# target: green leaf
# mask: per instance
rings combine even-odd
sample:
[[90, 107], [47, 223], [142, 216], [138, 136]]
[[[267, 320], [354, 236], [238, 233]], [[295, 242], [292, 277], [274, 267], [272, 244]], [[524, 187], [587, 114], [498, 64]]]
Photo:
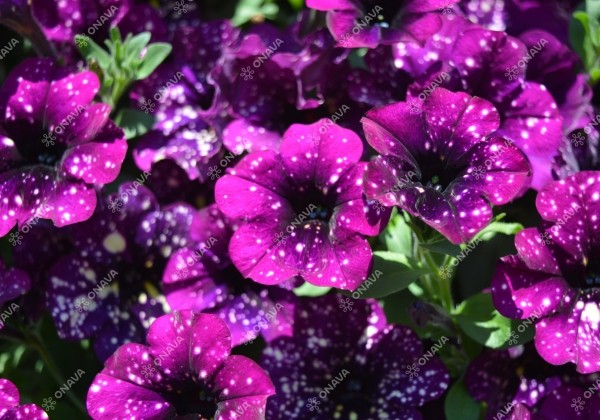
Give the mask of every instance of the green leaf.
[[388, 225], [382, 235], [383, 237], [383, 241], [389, 251], [405, 255], [409, 257], [413, 257], [413, 233], [403, 214], [401, 213], [397, 213], [392, 216]]
[[122, 109], [115, 118], [115, 123], [124, 130], [125, 134], [127, 140], [143, 135], [150, 130], [154, 122], [154, 118], [152, 116], [138, 110], [132, 109]]
[[390, 295], [406, 288], [421, 276], [430, 272], [426, 269], [418, 267], [415, 262], [404, 255], [386, 251], [374, 251], [374, 265], [373, 272], [366, 281], [353, 292], [348, 294], [356, 298], [378, 298]]
[[600, 20], [600, 0], [586, 0], [586, 10], [590, 19], [596, 20], [596, 21]]
[[143, 32], [125, 41], [125, 52], [127, 61], [137, 60], [140, 56], [142, 51], [146, 46], [150, 40], [151, 36], [150, 32]]
[[595, 68], [590, 71], [590, 75], [593, 83], [595, 84], [596, 82], [600, 80], [600, 68]]
[[586, 38], [589, 32], [588, 17], [585, 12], [574, 12], [569, 27], [569, 34], [570, 42], [572, 47], [577, 53], [581, 58], [584, 63], [585, 63], [586, 54], [583, 46]]
[[304, 0], [288, 0], [293, 9], [297, 11], [301, 10], [304, 6]]
[[171, 45], [167, 43], [155, 43], [148, 46], [145, 56], [141, 65], [137, 70], [135, 76], [135, 80], [142, 80], [149, 76], [166, 58], [170, 53], [172, 49]]
[[476, 238], [483, 240], [488, 240], [492, 239], [495, 235], [497, 233], [508, 235], [515, 235], [525, 228], [519, 223], [508, 223], [496, 221], [491, 223], [476, 235]]
[[235, 13], [232, 19], [232, 24], [235, 26], [240, 26], [246, 23], [255, 17], [260, 16], [271, 19], [275, 18], [280, 8], [276, 4], [265, 2], [265, 0], [241, 0], [236, 7]]
[[504, 317], [493, 307], [492, 298], [489, 293], [480, 293], [465, 300], [455, 309], [455, 318], [462, 330], [470, 337], [476, 341], [488, 347], [497, 349], [507, 346], [507, 340], [518, 323]]
[[313, 285], [307, 282], [302, 285], [294, 289], [293, 292], [298, 296], [312, 297], [316, 297], [324, 295], [328, 293], [331, 289], [331, 287], [321, 287]]
[[433, 252], [439, 254], [445, 255], [449, 255], [455, 257], [459, 255], [462, 251], [460, 246], [453, 244], [445, 238], [440, 238], [440, 239], [433, 241], [419, 244], [420, 246]]
[[111, 56], [100, 46], [96, 43], [90, 38], [86, 36], [77, 35], [75, 38], [75, 42], [77, 47], [81, 54], [88, 62], [93, 60], [98, 63], [103, 70], [108, 69], [112, 61]]
[[479, 419], [481, 411], [481, 404], [475, 401], [470, 395], [467, 390], [463, 380], [461, 379], [452, 386], [447, 395], [444, 404], [444, 410], [447, 420]]

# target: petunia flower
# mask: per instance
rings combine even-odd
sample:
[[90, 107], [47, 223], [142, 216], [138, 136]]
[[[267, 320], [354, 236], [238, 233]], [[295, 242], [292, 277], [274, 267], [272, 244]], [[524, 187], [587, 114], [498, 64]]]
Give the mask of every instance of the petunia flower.
[[435, 14], [450, 13], [453, 6], [460, 0], [391, 0], [380, 2], [365, 0], [356, 1], [348, 0], [307, 0], [307, 7], [318, 10], [327, 12], [327, 22], [329, 30], [340, 46], [347, 48], [354, 48], [363, 47], [374, 48], [381, 44], [392, 44], [402, 41], [415, 41], [423, 42], [440, 28], [440, 18]]
[[109, 120], [110, 106], [91, 103], [99, 88], [98, 77], [91, 71], [70, 74], [59, 68], [49, 59], [28, 59], [17, 66], [7, 78], [0, 92], [0, 131], [0, 236], [6, 235], [17, 223], [20, 228], [30, 220], [40, 218], [51, 219], [56, 226], [63, 226], [83, 221], [90, 218], [96, 206], [96, 187], [113, 181], [119, 173], [127, 148], [123, 131]]
[[126, 342], [140, 342], [153, 319], [163, 314], [168, 308], [164, 299], [158, 292], [163, 269], [170, 254], [185, 245], [194, 210], [191, 206], [178, 203], [160, 207], [152, 193], [137, 182], [122, 184], [116, 194], [108, 195], [90, 220], [72, 227], [71, 232], [72, 251], [56, 260], [46, 273], [46, 305], [54, 320], [59, 336], [64, 339], [77, 340], [92, 338], [95, 351], [100, 359], [104, 360], [120, 345]]
[[9, 302], [27, 293], [31, 287], [31, 282], [28, 274], [24, 271], [14, 267], [6, 268], [4, 263], [0, 258], [0, 313], [6, 310], [8, 312], [0, 314], [0, 330], [4, 327], [5, 321], [4, 323], [5, 318], [13, 314], [14, 310], [18, 308], [17, 304], [9, 305], [5, 305]]
[[[232, 45], [228, 45], [218, 66], [210, 74], [219, 93], [217, 107], [222, 106], [226, 108], [229, 120], [223, 129], [223, 143], [228, 150], [234, 151], [240, 146], [249, 151], [278, 150], [283, 132], [294, 122], [313, 122], [323, 116], [333, 114], [335, 110], [314, 110], [325, 104], [331, 98], [325, 97], [326, 93], [340, 94], [340, 75], [344, 70], [329, 72], [330, 64], [340, 62], [344, 53], [333, 47], [333, 41], [325, 30], [311, 31], [305, 35], [302, 27], [308, 24], [308, 14], [300, 14], [297, 23], [282, 31], [269, 24], [256, 25], [240, 35]], [[335, 84], [334, 92], [327, 92], [327, 82]]]
[[[240, 33], [228, 21], [215, 21], [178, 25], [172, 34], [173, 56], [147, 79], [137, 84], [130, 96], [136, 106], [145, 112], [156, 116], [156, 121], [152, 130], [141, 138], [134, 150], [134, 158], [137, 165], [141, 170], [150, 171], [152, 164], [168, 158], [174, 161], [186, 172], [189, 179], [204, 182], [209, 178], [209, 169], [221, 160], [222, 137], [219, 129], [224, 123], [221, 116], [225, 105], [219, 100], [218, 92], [208, 80], [209, 72], [216, 66], [222, 55], [224, 50]], [[201, 50], [195, 49], [196, 45], [203, 45]]]
[[537, 195], [536, 208], [544, 220], [539, 227], [526, 229], [518, 233], [515, 239], [518, 256], [508, 256], [501, 259], [492, 281], [492, 293], [494, 304], [500, 313], [509, 318], [520, 319], [530, 318], [535, 313], [535, 346], [540, 355], [551, 364], [575, 363], [579, 373], [590, 373], [600, 371], [600, 335], [598, 335], [599, 303], [600, 292], [598, 288], [600, 268], [598, 256], [600, 251], [598, 212], [600, 208], [600, 172], [586, 171], [547, 185]]
[[[231, 333], [233, 346], [250, 341], [261, 335], [268, 341], [282, 335], [290, 335], [292, 331], [293, 313], [297, 297], [290, 291], [278, 286], [265, 286], [245, 280], [241, 274], [232, 264], [227, 251], [235, 225], [222, 214], [214, 204], [195, 213], [190, 230], [191, 239], [186, 246], [173, 253], [168, 262], [163, 275], [163, 287], [168, 304], [172, 310], [190, 310], [218, 315], [227, 325]], [[289, 288], [294, 287], [294, 281], [288, 283]]]
[[0, 377], [0, 420], [18, 420], [22, 419], [31, 420], [43, 420], [49, 418], [45, 411], [35, 404], [26, 404], [20, 405], [20, 396], [18, 388], [10, 381]]
[[485, 402], [487, 406], [486, 419], [517, 419], [544, 418], [550, 419], [575, 418], [594, 418], [600, 414], [600, 395], [593, 391], [597, 379], [596, 375], [579, 375], [572, 366], [556, 367], [548, 364], [537, 355], [533, 346], [533, 345], [518, 346], [505, 350], [486, 350], [469, 364], [465, 377], [465, 384], [470, 395], [477, 401]]
[[492, 135], [499, 126], [499, 114], [489, 101], [463, 93], [454, 93], [439, 87], [427, 98], [418, 112], [414, 112], [409, 103], [402, 102], [373, 109], [367, 113], [363, 120], [364, 130], [369, 144], [381, 154], [368, 165], [365, 175], [365, 190], [367, 197], [388, 206], [396, 205], [422, 220], [448, 238], [453, 243], [464, 243], [472, 239], [492, 218], [492, 205], [506, 204], [514, 198], [529, 184], [531, 170], [526, 158], [518, 148], [505, 139]]
[[329, 295], [320, 298], [303, 299], [295, 312], [294, 335], [290, 337], [281, 337], [268, 344], [263, 353], [261, 364], [269, 372], [278, 393], [267, 403], [267, 419], [309, 418], [313, 419], [360, 418], [421, 419], [418, 407], [443, 395], [449, 384], [449, 375], [443, 363], [434, 355], [437, 350], [433, 350], [425, 357], [426, 350], [416, 334], [406, 326], [388, 325], [381, 306], [374, 300], [355, 300], [350, 311], [343, 311], [343, 307], [349, 308], [343, 296]]
[[254, 152], [245, 157], [229, 173], [216, 183], [215, 198], [220, 210], [229, 218], [242, 220], [229, 245], [229, 253], [234, 264], [243, 275], [259, 283], [270, 285], [279, 284], [297, 275], [311, 284], [353, 290], [364, 281], [370, 272], [373, 256], [366, 236], [374, 236], [382, 231], [391, 211], [373, 206], [363, 194], [362, 179], [366, 163], [359, 161], [363, 151], [362, 140], [353, 132], [322, 120], [312, 125], [294, 124], [285, 132], [280, 153], [270, 151]]
[[144, 419], [193, 418], [213, 418], [217, 420], [236, 419], [264, 419], [267, 398], [276, 392], [267, 373], [253, 361], [243, 356], [231, 355], [231, 337], [225, 323], [214, 315], [194, 313], [190, 311], [177, 311], [159, 318], [151, 325], [147, 338], [148, 346], [137, 344], [127, 344], [121, 347], [106, 361], [104, 369], [96, 376], [88, 392], [87, 401], [88, 412], [94, 420], [135, 416]]
[[487, 30], [472, 24], [461, 31], [455, 32], [451, 50], [440, 55], [440, 61], [417, 79], [409, 88], [408, 101], [422, 101], [434, 90], [440, 87], [456, 92], [463, 91], [491, 102], [500, 114], [500, 124], [497, 134], [511, 141], [525, 153], [532, 167], [532, 176], [531, 187], [537, 190], [552, 179], [551, 167], [547, 164], [558, 154], [563, 134], [563, 118], [553, 97], [544, 85], [525, 79], [532, 57], [537, 57], [541, 51], [550, 47], [549, 41], [545, 38], [537, 39], [530, 49], [520, 41], [501, 32]]

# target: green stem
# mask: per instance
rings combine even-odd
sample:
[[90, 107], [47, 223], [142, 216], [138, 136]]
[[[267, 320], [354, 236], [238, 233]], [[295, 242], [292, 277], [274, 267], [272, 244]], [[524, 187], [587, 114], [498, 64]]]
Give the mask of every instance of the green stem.
[[[43, 342], [36, 334], [24, 331], [25, 338], [27, 339], [28, 344], [37, 350], [44, 362], [45, 366], [53, 377], [59, 386], [60, 387], [66, 382], [63, 377]], [[71, 392], [64, 393], [70, 401], [87, 416], [87, 411], [83, 403]]]

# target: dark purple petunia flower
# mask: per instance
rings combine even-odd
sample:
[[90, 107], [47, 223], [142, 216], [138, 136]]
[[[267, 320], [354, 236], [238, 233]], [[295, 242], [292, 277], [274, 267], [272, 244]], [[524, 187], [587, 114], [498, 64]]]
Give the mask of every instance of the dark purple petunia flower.
[[[11, 301], [27, 293], [31, 287], [31, 282], [28, 274], [24, 271], [13, 267], [8, 269], [0, 258], [0, 312], [2, 312], [6, 303]], [[0, 317], [0, 329], [4, 328], [4, 318], [9, 314], [2, 314]], [[9, 310], [12, 315], [14, 307], [10, 307]]]
[[563, 419], [567, 418], [592, 419], [600, 415], [600, 394], [593, 392], [593, 386], [597, 379], [596, 375], [580, 375], [570, 366], [557, 368], [544, 362], [536, 353], [532, 345], [514, 347], [507, 350], [488, 350], [471, 362], [465, 376], [465, 383], [469, 393], [475, 400], [485, 402], [487, 406], [486, 419], [529, 419], [533, 418], [548, 419]]
[[[219, 162], [222, 140], [218, 127], [223, 125], [221, 115], [224, 106], [220, 101], [214, 87], [208, 80], [209, 73], [217, 64], [224, 50], [238, 35], [239, 31], [228, 22], [219, 20], [178, 26], [172, 36], [174, 51], [172, 57], [147, 79], [137, 84], [131, 98], [147, 113], [152, 113], [157, 117], [152, 131], [141, 138], [134, 150], [134, 158], [138, 168], [149, 172], [152, 164], [165, 159], [172, 159], [186, 172], [190, 180], [206, 181], [209, 175], [209, 168]], [[202, 49], [197, 50], [196, 45], [202, 45]]]
[[296, 301], [295, 295], [290, 291], [278, 286], [266, 287], [246, 280], [231, 263], [227, 251], [228, 245], [233, 232], [232, 223], [223, 216], [215, 204], [198, 212], [194, 217], [190, 231], [192, 239], [189, 244], [172, 255], [163, 275], [163, 286], [168, 304], [172, 310], [182, 310], [189, 309], [197, 312], [214, 313], [226, 322], [231, 332], [233, 346], [250, 341], [260, 334], [268, 341], [282, 335], [291, 335], [294, 308]]
[[426, 100], [416, 113], [409, 103], [402, 102], [374, 109], [368, 112], [363, 120], [364, 131], [371, 146], [381, 154], [368, 165], [365, 175], [365, 191], [368, 198], [376, 200], [387, 206], [398, 206], [437, 230], [455, 244], [467, 242], [489, 223], [492, 217], [492, 205], [506, 204], [528, 185], [531, 170], [526, 158], [516, 146], [502, 138], [490, 135], [499, 127], [499, 114], [490, 102], [464, 93], [454, 93], [438, 87]]
[[264, 351], [261, 365], [266, 368], [274, 382], [278, 394], [267, 403], [268, 419], [310, 418], [315, 419], [348, 418], [360, 418], [421, 419], [418, 407], [441, 396], [448, 387], [449, 375], [443, 363], [436, 356], [424, 358], [425, 349], [416, 334], [406, 326], [388, 325], [381, 306], [374, 300], [355, 300], [350, 311], [341, 310], [345, 303], [342, 296], [329, 295], [322, 297], [302, 300], [295, 311], [294, 337], [281, 337], [270, 343]]
[[328, 27], [339, 45], [348, 48], [365, 47], [374, 48], [381, 44], [392, 44], [402, 41], [424, 41], [438, 30], [441, 24], [438, 15], [429, 12], [451, 13], [453, 5], [461, 0], [387, 0], [380, 2], [369, 0], [354, 1], [350, 0], [307, 0], [307, 7], [327, 12], [327, 19]]
[[10, 381], [6, 379], [0, 378], [0, 420], [41, 420], [49, 418], [45, 411], [35, 404], [28, 404], [20, 405], [20, 395], [16, 386]]
[[0, 236], [4, 235], [16, 225], [20, 227], [36, 218], [51, 219], [57, 227], [84, 221], [91, 216], [96, 206], [96, 192], [94, 187], [109, 183], [117, 177], [127, 149], [123, 131], [109, 120], [110, 106], [103, 104], [90, 104], [99, 89], [98, 77], [91, 71], [70, 74], [55, 66], [49, 59], [28, 59], [16, 67], [7, 78], [0, 92], [0, 163]]
[[278, 150], [283, 132], [293, 123], [316, 121], [319, 117], [332, 115], [336, 110], [314, 110], [331, 99], [324, 96], [327, 91], [327, 83], [331, 77], [335, 78], [335, 94], [339, 95], [339, 81], [340, 70], [334, 73], [329, 72], [328, 66], [339, 61], [345, 53], [333, 47], [333, 41], [325, 30], [315, 31], [303, 35], [303, 27], [308, 15], [301, 14], [298, 22], [285, 30], [280, 30], [268, 24], [257, 25], [238, 37], [235, 43], [227, 48], [219, 65], [211, 74], [218, 90], [217, 105], [226, 107], [230, 119], [223, 129], [223, 143], [228, 150], [235, 151], [240, 147], [249, 151]]
[[132, 416], [145, 419], [197, 418], [212, 418], [216, 420], [243, 419], [263, 419], [267, 398], [276, 392], [267, 373], [253, 361], [243, 356], [231, 355], [231, 337], [225, 323], [214, 315], [194, 313], [190, 311], [177, 311], [157, 319], [150, 328], [147, 338], [148, 346], [136, 344], [127, 344], [121, 347], [106, 361], [104, 369], [96, 377], [88, 392], [87, 407], [92, 419], [120, 418]]
[[98, 357], [104, 360], [120, 345], [126, 342], [141, 342], [151, 321], [165, 312], [167, 307], [163, 297], [157, 293], [165, 264], [171, 253], [186, 245], [188, 230], [191, 224], [194, 211], [190, 205], [172, 204], [161, 208], [150, 191], [137, 182], [122, 184], [117, 194], [109, 195], [90, 220], [71, 227], [73, 250], [56, 261], [48, 270], [46, 287], [47, 299], [46, 304], [54, 320], [60, 337], [72, 340], [94, 338], [94, 347]]
[[600, 267], [599, 262], [600, 244], [598, 240], [600, 200], [600, 172], [586, 171], [547, 185], [538, 194], [536, 204], [538, 211], [544, 220], [540, 227], [524, 229], [514, 238], [518, 255], [501, 258], [492, 282], [493, 301], [498, 311], [509, 318], [524, 319], [536, 314], [536, 328], [535, 345], [540, 355], [551, 364], [560, 365], [571, 362], [576, 364], [578, 372], [587, 373], [600, 371], [600, 337], [597, 332], [600, 319], [599, 296]]
[[218, 207], [228, 218], [243, 220], [228, 246], [232, 262], [244, 276], [262, 284], [275, 285], [298, 275], [311, 284], [353, 290], [365, 280], [371, 268], [373, 256], [366, 236], [374, 236], [382, 232], [391, 211], [373, 206], [363, 195], [362, 178], [366, 163], [359, 161], [363, 151], [362, 141], [354, 132], [340, 127], [326, 120], [310, 125], [293, 124], [284, 135], [280, 153], [270, 151], [254, 152], [242, 159], [230, 173], [217, 182], [215, 195]]

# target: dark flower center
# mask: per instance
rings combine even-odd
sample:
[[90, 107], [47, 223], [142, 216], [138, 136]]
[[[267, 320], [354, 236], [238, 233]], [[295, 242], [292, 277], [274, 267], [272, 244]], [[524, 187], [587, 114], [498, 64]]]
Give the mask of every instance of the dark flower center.
[[458, 176], [465, 168], [452, 167], [445, 162], [444, 157], [436, 156], [430, 156], [419, 160], [421, 172], [421, 185], [432, 188], [439, 192], [443, 192]]
[[289, 201], [297, 217], [292, 222], [304, 223], [304, 222], [316, 220], [328, 223], [332, 215], [333, 205], [327, 205], [328, 198], [315, 188], [313, 191], [297, 191], [294, 196], [289, 198]]
[[[357, 22], [366, 22], [365, 18], [369, 16], [370, 19], [369, 26], [379, 25], [383, 27], [388, 27], [395, 26], [395, 24], [400, 17], [399, 13], [403, 5], [401, 0], [368, 0], [363, 2], [364, 4], [362, 11], [363, 15], [357, 18]], [[377, 11], [374, 10], [378, 6]]]
[[[372, 392], [372, 387], [369, 383], [368, 379], [359, 374], [353, 373], [359, 370], [356, 367], [346, 369], [351, 373], [344, 378], [339, 374], [333, 378], [327, 388], [324, 388], [325, 392], [332, 387], [335, 388], [329, 394], [328, 398], [330, 398], [338, 405], [343, 406], [345, 411], [351, 411], [357, 413], [364, 413], [365, 408], [370, 407], [372, 403], [369, 397]], [[338, 381], [337, 385], [334, 381]]]
[[27, 135], [20, 136], [15, 140], [15, 145], [20, 155], [23, 157], [27, 164], [36, 165], [40, 165], [54, 166], [62, 157], [67, 147], [57, 140], [57, 135], [46, 130], [42, 130], [41, 136], [32, 138]]
[[596, 274], [588, 274], [584, 279], [585, 287], [596, 287], [600, 286], [600, 275]]
[[177, 412], [178, 416], [194, 415], [201, 419], [214, 419], [217, 409], [217, 401], [213, 394], [202, 385], [195, 383], [193, 385], [193, 391], [191, 388], [186, 392], [181, 390], [183, 386], [178, 390], [176, 394], [165, 395], [165, 399], [170, 402]]

